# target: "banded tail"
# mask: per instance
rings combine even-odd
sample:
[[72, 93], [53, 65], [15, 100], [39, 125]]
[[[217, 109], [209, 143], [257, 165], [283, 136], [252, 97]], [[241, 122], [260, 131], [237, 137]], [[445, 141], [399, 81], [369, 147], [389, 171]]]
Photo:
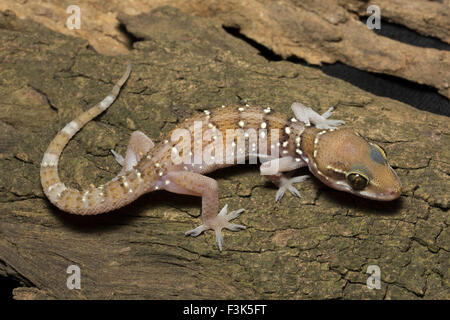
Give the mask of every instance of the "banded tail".
[[[75, 214], [86, 215], [102, 213], [119, 208], [133, 201], [143, 193], [142, 187], [138, 184], [142, 178], [134, 172], [126, 172], [122, 175], [116, 177], [103, 186], [90, 188], [83, 191], [66, 187], [59, 177], [58, 170], [58, 164], [61, 153], [70, 140], [84, 125], [103, 112], [114, 102], [118, 95], [122, 86], [127, 80], [131, 71], [131, 65], [129, 62], [125, 72], [115, 85], [110, 93], [98, 104], [83, 113], [75, 119], [67, 124], [55, 137], [49, 145], [43, 157], [40, 170], [41, 183], [46, 196], [55, 206], [64, 211]], [[132, 192], [128, 192], [124, 194], [123, 189], [124, 183]]]

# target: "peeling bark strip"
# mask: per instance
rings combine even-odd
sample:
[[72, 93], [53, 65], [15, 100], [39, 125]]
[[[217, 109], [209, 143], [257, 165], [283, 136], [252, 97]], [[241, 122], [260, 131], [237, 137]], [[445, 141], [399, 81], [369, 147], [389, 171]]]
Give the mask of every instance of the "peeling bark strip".
[[[289, 0], [260, 2], [256, 1], [234, 0], [224, 1], [202, 1], [196, 5], [186, 5], [184, 9], [193, 13], [218, 19], [226, 26], [239, 27], [242, 34], [265, 46], [285, 58], [292, 56], [300, 57], [311, 64], [333, 63], [339, 61], [362, 70], [388, 74], [437, 88], [440, 94], [450, 98], [450, 52], [426, 48], [416, 47], [376, 35], [354, 15], [351, 9], [365, 10], [370, 4], [352, 1], [346, 4], [341, 4], [335, 1], [301, 1]], [[446, 41], [448, 41], [448, 18], [434, 11], [437, 21], [429, 20], [430, 24], [445, 21], [440, 27]], [[385, 6], [389, 7], [386, 1], [381, 4], [373, 2], [380, 6], [382, 19]], [[441, 10], [449, 12], [448, 4], [441, 4]], [[427, 10], [427, 6], [421, 5], [420, 14]], [[438, 4], [430, 6], [435, 10]]]
[[[449, 284], [450, 223], [448, 214], [450, 191], [450, 133], [448, 118], [420, 111], [398, 102], [370, 94], [312, 68], [283, 62], [270, 63], [261, 58], [253, 48], [230, 36], [217, 23], [184, 14], [172, 8], [163, 8], [142, 16], [122, 18], [130, 30], [140, 30], [144, 39], [126, 59], [105, 57], [86, 47], [87, 42], [50, 31], [39, 24], [18, 19], [0, 12], [0, 135], [16, 142], [0, 150], [0, 276], [20, 281], [21, 287], [14, 289], [14, 299], [337, 299], [450, 299]], [[221, 194], [220, 205], [249, 208], [241, 222], [249, 227], [247, 236], [227, 233], [228, 250], [220, 255], [214, 246], [214, 235], [208, 234], [194, 242], [188, 242], [182, 232], [194, 225], [192, 217], [199, 217], [198, 201], [187, 196], [175, 198], [162, 192], [150, 194], [119, 212], [80, 219], [58, 212], [44, 199], [39, 180], [39, 165], [46, 147], [61, 126], [92, 104], [102, 100], [130, 58], [139, 81], [131, 81], [115, 107], [85, 127], [68, 146], [59, 162], [61, 178], [68, 186], [84, 188], [92, 184], [100, 185], [111, 179], [119, 168], [109, 150], [124, 151], [131, 131], [139, 128], [153, 138], [168, 133], [178, 122], [199, 110], [239, 102], [237, 96], [288, 114], [290, 102], [300, 100], [325, 112], [331, 106], [337, 106], [335, 116], [344, 119], [363, 135], [383, 146], [404, 185], [404, 193], [397, 203], [377, 204], [323, 188], [312, 179], [301, 184], [302, 199], [286, 195], [281, 205], [272, 202], [277, 190], [267, 185], [256, 169], [234, 167], [217, 173]], [[81, 290], [67, 288], [68, 268], [72, 265], [80, 266]], [[380, 266], [381, 289], [367, 289], [368, 269], [372, 265]], [[47, 96], [58, 113], [44, 100], [26, 88], [26, 84]], [[109, 84], [95, 79], [108, 79]]]
[[[442, 40], [442, 41], [450, 44], [450, 29], [448, 21], [450, 10], [450, 0], [436, 1], [428, 1], [425, 3], [420, 0], [407, 1], [407, 6], [403, 0], [374, 0], [367, 2], [359, 0], [353, 0], [347, 1], [349, 6], [363, 10], [366, 5], [368, 6], [373, 4], [381, 7], [383, 11], [382, 15], [384, 19], [403, 25], [426, 36], [431, 36]], [[366, 14], [363, 12], [359, 11], [360, 16]]]
[[[170, 5], [199, 16], [213, 18], [226, 26], [239, 27], [245, 36], [263, 45], [284, 57], [296, 56], [317, 65], [339, 61], [362, 70], [391, 75], [436, 88], [444, 96], [450, 98], [450, 52], [416, 47], [378, 36], [369, 30], [366, 25], [358, 20], [358, 15], [367, 16], [367, 8], [373, 4], [381, 8], [381, 18], [405, 26], [426, 36], [432, 36], [450, 44], [450, 29], [448, 21], [450, 12], [450, 0], [436, 1], [410, 0], [378, 0], [374, 1], [356, 0], [345, 1], [327, 0], [291, 0], [269, 1], [225, 0], [163, 0], [150, 2], [138, 1], [130, 3], [119, 0], [108, 1], [108, 6], [100, 6], [98, 1], [84, 0], [79, 3], [85, 12], [92, 13], [83, 16], [84, 26], [75, 34], [60, 22], [67, 20], [67, 13], [61, 8], [59, 3], [47, 3], [43, 7], [31, 2], [20, 3], [4, 0], [0, 0], [0, 10], [11, 10], [21, 18], [29, 18], [43, 23], [48, 27], [61, 33], [88, 39], [91, 45], [100, 53], [111, 55], [127, 53], [132, 49], [132, 41], [140, 39], [129, 33], [124, 25], [119, 23], [113, 14], [133, 11], [136, 15], [147, 12], [161, 5]], [[108, 8], [112, 4], [117, 9], [112, 15]], [[96, 18], [89, 21], [90, 16]]]

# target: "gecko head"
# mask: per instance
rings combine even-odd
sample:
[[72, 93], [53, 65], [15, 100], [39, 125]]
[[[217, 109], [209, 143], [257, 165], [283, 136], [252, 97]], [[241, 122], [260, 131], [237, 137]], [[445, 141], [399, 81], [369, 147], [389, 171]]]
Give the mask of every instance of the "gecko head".
[[335, 189], [348, 192], [362, 197], [380, 201], [388, 201], [393, 200], [399, 197], [401, 193], [401, 183], [397, 175], [388, 163], [385, 152], [380, 146], [368, 141], [350, 129], [341, 129], [337, 130], [324, 130], [315, 135], [313, 146], [312, 160], [310, 156], [309, 166], [314, 175], [327, 185]]

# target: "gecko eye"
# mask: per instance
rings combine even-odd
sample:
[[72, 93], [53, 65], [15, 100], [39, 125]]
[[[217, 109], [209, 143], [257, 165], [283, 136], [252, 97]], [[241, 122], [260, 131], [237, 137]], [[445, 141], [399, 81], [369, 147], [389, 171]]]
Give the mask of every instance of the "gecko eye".
[[365, 188], [367, 186], [368, 182], [368, 178], [367, 178], [359, 173], [351, 172], [346, 177], [351, 186], [354, 190], [361, 190]]

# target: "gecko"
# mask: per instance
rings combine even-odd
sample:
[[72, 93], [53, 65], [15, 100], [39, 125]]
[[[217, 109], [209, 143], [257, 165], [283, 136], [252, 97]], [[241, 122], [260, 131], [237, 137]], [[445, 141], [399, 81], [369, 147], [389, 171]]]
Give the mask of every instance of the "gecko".
[[[345, 121], [329, 119], [332, 114], [333, 108], [321, 114], [297, 101], [291, 105], [294, 117], [276, 111], [271, 108], [246, 105], [224, 106], [198, 113], [182, 122], [169, 132], [166, 139], [157, 144], [140, 131], [132, 132], [124, 157], [112, 150], [113, 155], [122, 168], [112, 180], [97, 187], [93, 185], [82, 191], [66, 186], [61, 180], [58, 173], [58, 164], [61, 153], [70, 140], [84, 125], [103, 112], [114, 102], [131, 72], [130, 62], [125, 72], [105, 98], [70, 122], [58, 132], [44, 153], [40, 168], [40, 177], [43, 190], [50, 202], [61, 210], [72, 214], [83, 215], [93, 215], [108, 212], [127, 205], [142, 195], [157, 190], [165, 190], [173, 193], [196, 196], [202, 199], [201, 210], [202, 224], [184, 234], [195, 237], [208, 230], [213, 230], [219, 250], [223, 248], [222, 229], [237, 231], [246, 229], [245, 225], [230, 223], [245, 210], [240, 209], [229, 212], [227, 204], [219, 211], [219, 190], [217, 181], [206, 175], [218, 169], [242, 163], [257, 156], [260, 163], [260, 172], [278, 187], [274, 201], [279, 201], [287, 191], [300, 198], [300, 194], [293, 184], [306, 180], [310, 175], [291, 176], [297, 168], [307, 167], [312, 175], [329, 187], [361, 197], [381, 201], [391, 201], [401, 196], [401, 183], [396, 173], [388, 163], [385, 151], [378, 145], [368, 140], [352, 129], [342, 126]], [[204, 136], [197, 136], [204, 131]]]

